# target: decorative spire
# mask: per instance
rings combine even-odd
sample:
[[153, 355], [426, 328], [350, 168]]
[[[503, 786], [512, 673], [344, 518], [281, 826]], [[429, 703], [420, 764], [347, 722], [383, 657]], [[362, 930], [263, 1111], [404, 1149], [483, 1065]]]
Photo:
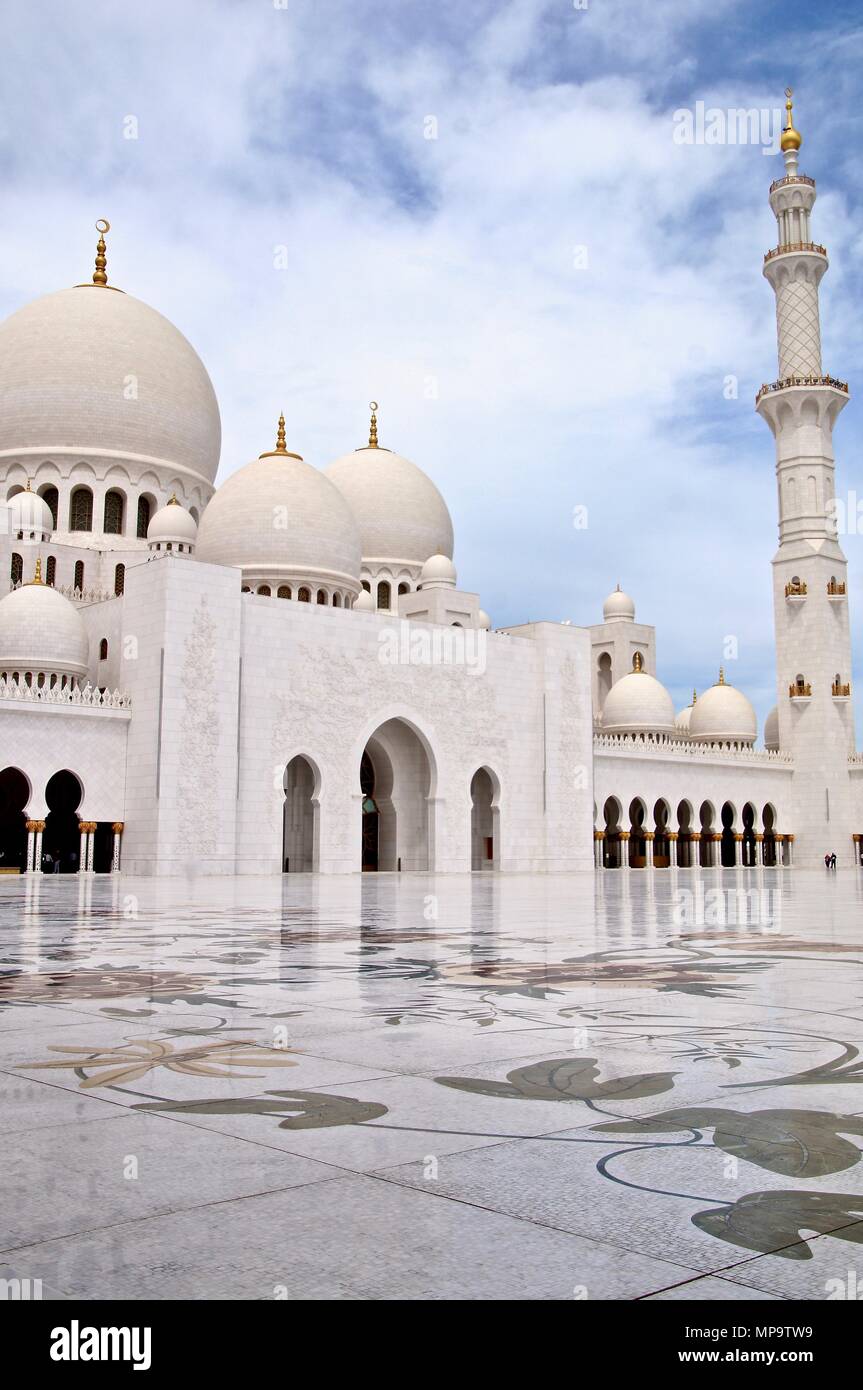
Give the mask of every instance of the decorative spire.
[[274, 449], [261, 454], [258, 458], [263, 458], [276, 456], [287, 458], [301, 459], [300, 455], [288, 451], [286, 447], [286, 437], [285, 418], [283, 413], [280, 413], [278, 423], [276, 444]]
[[41, 556], [37, 556], [35, 564], [35, 569], [34, 578], [29, 582], [33, 585], [43, 585], [41, 563]]
[[697, 701], [697, 691], [693, 688], [693, 692], [691, 705], [694, 706]]
[[373, 400], [368, 404], [371, 411], [370, 428], [368, 447], [378, 449], [377, 418], [378, 403]]
[[173, 492], [166, 505], [180, 505], [176, 496], [176, 492]]
[[633, 658], [633, 672], [638, 673], [643, 673], [643, 659], [641, 651], [635, 651]]
[[717, 684], [722, 685], [726, 684], [725, 679], [724, 668], [720, 666], [719, 672], [719, 676]]
[[30, 493], [31, 491], [31, 480], [28, 476], [25, 492]]
[[106, 244], [104, 238], [105, 234], [110, 230], [110, 224], [107, 219], [98, 219], [95, 225], [98, 232], [100, 233], [96, 251], [95, 268], [92, 278], [92, 284], [100, 286], [107, 286], [106, 259]]
[[780, 140], [781, 151], [798, 150], [802, 142], [802, 135], [793, 127], [792, 116], [792, 103], [793, 91], [789, 86], [785, 91], [786, 101], [785, 105], [786, 113], [786, 124]]

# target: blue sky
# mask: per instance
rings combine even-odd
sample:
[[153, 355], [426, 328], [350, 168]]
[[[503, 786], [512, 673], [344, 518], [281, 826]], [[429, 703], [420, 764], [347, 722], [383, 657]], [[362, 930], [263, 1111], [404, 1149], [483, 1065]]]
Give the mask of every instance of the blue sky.
[[[673, 137], [676, 108], [779, 108], [790, 82], [804, 142], [800, 167], [819, 181], [813, 231], [832, 256], [821, 294], [825, 370], [851, 382], [853, 399], [836, 429], [839, 492], [863, 486], [858, 465], [863, 426], [853, 387], [861, 380], [859, 180], [863, 31], [855, 5], [697, 0], [514, 0], [152, 0], [137, 6], [76, 0], [5, 0], [0, 155], [5, 214], [0, 231], [0, 312], [90, 273], [95, 217], [109, 217], [111, 280], [160, 309], [190, 337], [211, 372], [224, 418], [222, 478], [269, 445], [278, 411], [285, 408], [290, 446], [320, 466], [364, 441], [369, 398], [380, 401], [380, 441], [411, 457], [437, 481], [453, 512], [460, 583], [478, 592], [497, 626], [538, 617], [596, 622], [604, 595], [619, 581], [636, 599], [639, 619], [657, 625], [659, 673], [680, 704], [716, 678], [726, 636], [737, 637], [739, 657], [724, 665], [764, 715], [775, 699], [770, 574], [777, 533], [772, 437], [752, 409], [757, 386], [777, 375], [772, 293], [761, 275], [762, 254], [776, 239], [766, 191], [781, 166], [757, 145], [679, 146]], [[847, 536], [853, 614], [863, 611], [863, 538]], [[726, 377], [738, 379], [738, 399], [725, 399]], [[587, 529], [572, 525], [579, 506], [587, 507]]]

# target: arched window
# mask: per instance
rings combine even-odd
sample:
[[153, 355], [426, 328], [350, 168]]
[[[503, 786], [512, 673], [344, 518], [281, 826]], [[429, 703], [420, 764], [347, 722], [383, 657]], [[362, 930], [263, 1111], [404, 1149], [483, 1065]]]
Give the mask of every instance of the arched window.
[[332, 598], [332, 607], [341, 607], [341, 595], [338, 593], [333, 593]]
[[108, 643], [107, 638], [101, 638], [99, 646], [99, 660], [105, 660], [108, 656]]
[[119, 564], [115, 567], [114, 586], [114, 590], [115, 596], [119, 596], [124, 593], [125, 571], [125, 565]]
[[151, 517], [151, 505], [149, 499], [144, 496], [138, 498], [137, 511], [137, 521], [136, 534], [138, 538], [146, 539], [148, 527]]
[[251, 591], [250, 587], [248, 586], [242, 586], [241, 592], [244, 593], [250, 593]]
[[377, 591], [377, 605], [378, 609], [389, 610], [391, 603], [391, 585], [386, 581], [382, 581], [378, 584]]
[[70, 530], [74, 532], [88, 532], [92, 531], [93, 509], [93, 495], [88, 487], [79, 487], [73, 491], [70, 503]]
[[74, 574], [74, 588], [82, 592], [84, 588], [84, 563], [80, 561], [75, 563]]
[[317, 605], [327, 605], [327, 596], [325, 590], [319, 589], [317, 593]]
[[271, 590], [270, 586], [266, 585], [259, 585], [257, 591], [258, 595], [263, 596], [271, 596]]
[[311, 603], [311, 594], [309, 589], [304, 586], [299, 589], [298, 596], [298, 601], [306, 603]]
[[363, 590], [367, 592], [371, 592], [370, 585], [368, 581], [363, 580], [361, 586]]
[[405, 595], [410, 592], [409, 584], [405, 582], [401, 582], [398, 587], [398, 592], [399, 596]]
[[287, 599], [291, 599], [292, 595], [291, 587], [282, 585], [278, 588], [277, 595], [278, 598]]
[[103, 530], [105, 534], [122, 534], [123, 528], [124, 499], [122, 494], [115, 490], [111, 490], [105, 494], [104, 505]]
[[46, 576], [45, 581], [48, 586], [54, 586], [56, 579], [56, 558], [53, 556], [48, 556], [46, 564]]
[[42, 489], [41, 496], [51, 511], [53, 523], [53, 529], [57, 530], [59, 505], [59, 500], [58, 489], [53, 486], [49, 486]]
[[22, 556], [18, 553], [12, 553], [11, 560], [10, 574], [12, 585], [23, 582], [23, 561]]

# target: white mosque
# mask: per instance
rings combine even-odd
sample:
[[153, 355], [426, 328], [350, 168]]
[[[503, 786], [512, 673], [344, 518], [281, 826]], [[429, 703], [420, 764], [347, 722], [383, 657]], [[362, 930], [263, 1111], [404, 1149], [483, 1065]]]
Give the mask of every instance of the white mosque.
[[92, 282], [46, 295], [12, 314], [0, 327], [0, 566], [10, 590], [0, 601], [0, 871], [11, 873], [257, 874], [380, 871], [540, 871], [816, 864], [827, 850], [858, 864], [863, 810], [863, 756], [854, 750], [845, 559], [828, 506], [834, 495], [833, 423], [849, 398], [847, 385], [823, 373], [817, 288], [829, 260], [809, 231], [816, 184], [800, 172], [790, 98], [782, 141], [786, 173], [769, 188], [779, 235], [763, 266], [776, 298], [779, 378], [759, 391], [755, 405], [775, 438], [780, 541], [773, 563], [778, 698], [758, 746], [754, 707], [723, 675], [679, 714], [656, 674], [655, 633], [619, 588], [606, 599], [601, 622], [587, 628], [542, 621], [494, 631], [477, 595], [458, 588], [447, 504], [424, 471], [379, 442], [374, 402], [368, 443], [319, 470], [287, 447], [283, 419], [274, 445], [214, 487], [220, 452], [220, 412], [207, 372], [190, 344], [161, 314], [108, 283], [103, 221]]

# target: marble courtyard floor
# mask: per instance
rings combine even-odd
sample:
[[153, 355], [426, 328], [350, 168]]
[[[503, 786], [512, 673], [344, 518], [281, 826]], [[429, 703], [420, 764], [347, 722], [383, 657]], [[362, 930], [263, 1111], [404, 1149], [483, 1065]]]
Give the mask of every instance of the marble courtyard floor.
[[0, 880], [1, 1277], [41, 1279], [45, 1296], [91, 1299], [827, 1299], [863, 1269], [863, 874], [768, 870], [606, 872], [598, 878], [494, 875], [194, 880], [53, 877]]

